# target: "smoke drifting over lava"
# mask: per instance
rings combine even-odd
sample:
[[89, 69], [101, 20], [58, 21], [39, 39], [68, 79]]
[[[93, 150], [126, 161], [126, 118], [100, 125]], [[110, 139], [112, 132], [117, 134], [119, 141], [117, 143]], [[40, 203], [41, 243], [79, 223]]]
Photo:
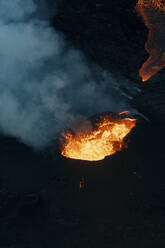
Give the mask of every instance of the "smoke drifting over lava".
[[137, 2], [136, 7], [137, 12], [141, 15], [145, 24], [148, 29], [149, 33], [148, 34], [148, 38], [146, 43], [145, 46], [146, 51], [149, 53], [149, 57], [142, 66], [139, 72], [139, 74], [142, 79], [142, 81], [147, 81], [150, 77], [154, 75], [158, 72], [164, 67], [165, 67], [165, 17], [165, 4], [164, 0], [138, 0], [138, 4]]
[[[99, 67], [88, 63], [81, 52], [69, 47], [65, 41], [62, 35], [49, 25], [48, 18], [44, 16], [41, 10], [42, 5], [38, 6], [33, 0], [1, 0], [0, 3], [0, 98], [0, 128], [1, 132], [9, 135], [15, 136], [25, 143], [34, 147], [42, 148], [50, 142], [56, 133], [70, 126], [75, 119], [81, 116], [87, 117], [100, 112], [109, 111], [119, 112], [125, 109], [130, 109], [128, 101], [134, 91], [129, 85], [126, 80], [114, 78], [110, 72], [105, 72]], [[128, 95], [122, 88], [127, 88]], [[40, 4], [45, 2], [40, 1]]]

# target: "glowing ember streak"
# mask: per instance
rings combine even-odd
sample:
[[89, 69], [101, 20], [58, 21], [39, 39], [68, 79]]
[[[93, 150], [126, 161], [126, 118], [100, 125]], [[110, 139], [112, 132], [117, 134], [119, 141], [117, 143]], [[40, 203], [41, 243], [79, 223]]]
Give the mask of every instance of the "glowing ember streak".
[[145, 24], [149, 31], [148, 36], [147, 43], [146, 41], [145, 48], [148, 53], [149, 53], [149, 57], [142, 66], [140, 70], [139, 69], [139, 74], [142, 79], [143, 82], [148, 80], [151, 76], [155, 75], [158, 72], [164, 67], [165, 67], [165, 45], [164, 47], [165, 41], [165, 1], [163, 0], [139, 0], [135, 7], [137, 11], [141, 16], [142, 17]]
[[100, 117], [99, 121], [95, 124], [95, 128], [86, 133], [82, 132], [77, 132], [75, 133], [70, 130], [65, 131], [61, 134], [62, 144], [62, 150], [61, 154], [66, 157], [74, 159], [84, 160], [91, 161], [98, 161], [103, 159], [107, 156], [114, 154], [119, 151], [126, 147], [126, 144], [124, 140], [126, 136], [132, 129], [136, 124], [136, 119], [130, 118], [123, 118], [119, 115], [116, 115], [115, 118], [108, 116]]
[[124, 114], [128, 115], [130, 112], [126, 110], [127, 111], [123, 111], [119, 113], [119, 115], [123, 115]]

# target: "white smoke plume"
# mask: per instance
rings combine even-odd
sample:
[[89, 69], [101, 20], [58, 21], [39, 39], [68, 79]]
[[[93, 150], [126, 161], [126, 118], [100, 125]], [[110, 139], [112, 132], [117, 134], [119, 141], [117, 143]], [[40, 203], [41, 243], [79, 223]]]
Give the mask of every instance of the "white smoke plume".
[[39, 12], [40, 8], [33, 0], [0, 0], [0, 131], [2, 133], [16, 137], [23, 142], [37, 148], [41, 148], [49, 144], [57, 132], [70, 125], [72, 121], [81, 116], [87, 117], [94, 114], [104, 111], [112, 111], [117, 112], [129, 108], [127, 103], [129, 96], [122, 91], [123, 81], [117, 80], [108, 72], [104, 71], [97, 66], [91, 65], [89, 66], [84, 56], [77, 50], [68, 47], [61, 34], [49, 25], [48, 19], [41, 17]]

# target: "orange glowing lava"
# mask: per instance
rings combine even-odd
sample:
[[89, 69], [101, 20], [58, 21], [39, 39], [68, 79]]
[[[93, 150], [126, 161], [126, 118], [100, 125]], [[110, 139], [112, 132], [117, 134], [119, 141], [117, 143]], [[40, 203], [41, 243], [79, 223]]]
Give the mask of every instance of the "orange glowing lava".
[[114, 154], [119, 151], [126, 147], [126, 142], [124, 139], [130, 132], [136, 124], [136, 119], [132, 118], [127, 118], [129, 117], [124, 118], [120, 115], [111, 114], [104, 116], [100, 116], [95, 123], [92, 129], [86, 132], [75, 132], [71, 130], [64, 131], [61, 135], [61, 141], [62, 145], [61, 154], [66, 157], [70, 158], [75, 159], [90, 161], [96, 161], [103, 160], [107, 156]]
[[139, 71], [139, 74], [142, 79], [143, 82], [147, 81], [150, 77], [154, 75], [158, 72], [164, 67], [165, 67], [165, 17], [165, 1], [163, 0], [138, 0], [138, 3], [137, 3], [135, 8], [141, 17], [142, 17], [146, 27], [147, 27], [149, 32], [147, 41], [145, 45], [145, 50], [149, 53], [149, 57], [144, 63]]

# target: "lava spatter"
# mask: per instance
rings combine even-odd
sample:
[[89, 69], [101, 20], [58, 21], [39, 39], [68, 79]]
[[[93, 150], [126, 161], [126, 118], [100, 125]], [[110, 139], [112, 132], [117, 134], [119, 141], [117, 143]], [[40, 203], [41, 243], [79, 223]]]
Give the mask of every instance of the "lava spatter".
[[136, 119], [127, 117], [123, 118], [123, 115], [118, 114], [112, 115], [100, 116], [92, 129], [86, 132], [75, 132], [72, 130], [67, 130], [61, 133], [61, 154], [66, 157], [73, 159], [76, 159], [90, 161], [96, 161], [103, 160], [107, 156], [109, 156], [123, 149], [126, 145], [124, 138], [131, 132], [132, 128], [134, 128], [136, 124]]

